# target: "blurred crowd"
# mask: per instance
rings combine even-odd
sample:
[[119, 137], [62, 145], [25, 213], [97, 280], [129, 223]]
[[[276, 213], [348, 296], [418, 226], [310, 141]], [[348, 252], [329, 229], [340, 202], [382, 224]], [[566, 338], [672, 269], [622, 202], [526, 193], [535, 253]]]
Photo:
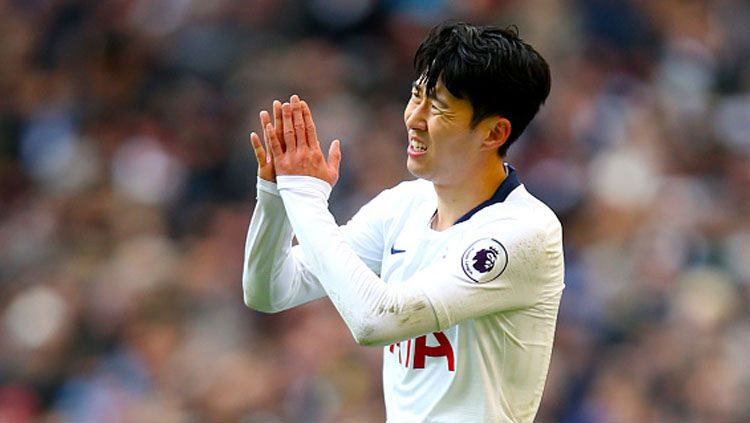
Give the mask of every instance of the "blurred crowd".
[[553, 77], [552, 96], [522, 138], [510, 149], [509, 158], [530, 191], [552, 206], [564, 224], [566, 279], [551, 367], [537, 422], [750, 422], [750, 71], [750, 3], [741, 0], [219, 0], [0, 0], [0, 422], [382, 422], [384, 418], [380, 372], [381, 349], [358, 347], [328, 301], [319, 301], [272, 316], [247, 309], [242, 302], [241, 279], [244, 238], [254, 204], [256, 167], [247, 134], [259, 130], [258, 112], [296, 92], [310, 103], [323, 140], [343, 140], [343, 171], [330, 204], [341, 224], [381, 190], [411, 177], [405, 169], [406, 135], [401, 114], [415, 76], [410, 63], [415, 49], [432, 26], [448, 18], [505, 26], [511, 24], [549, 60]]

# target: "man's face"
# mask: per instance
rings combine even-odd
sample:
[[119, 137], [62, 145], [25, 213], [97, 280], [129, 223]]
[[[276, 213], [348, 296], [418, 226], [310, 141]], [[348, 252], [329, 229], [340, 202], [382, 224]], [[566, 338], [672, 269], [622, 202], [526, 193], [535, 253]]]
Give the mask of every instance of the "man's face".
[[436, 86], [434, 94], [429, 97], [425, 91], [424, 82], [420, 80], [413, 84], [411, 97], [405, 108], [404, 117], [409, 143], [407, 150], [407, 167], [413, 175], [440, 184], [459, 182], [469, 174], [480, 156], [484, 124], [471, 128], [473, 108], [468, 100], [458, 98], [452, 95], [439, 80]]

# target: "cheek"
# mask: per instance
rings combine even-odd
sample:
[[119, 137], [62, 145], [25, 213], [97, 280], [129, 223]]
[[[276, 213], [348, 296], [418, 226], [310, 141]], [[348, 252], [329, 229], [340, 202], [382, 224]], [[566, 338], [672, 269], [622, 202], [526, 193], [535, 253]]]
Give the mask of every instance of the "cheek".
[[451, 125], [446, 125], [442, 122], [433, 121], [430, 131], [432, 139], [439, 139], [440, 143], [436, 142], [441, 151], [448, 152], [452, 155], [459, 153], [459, 155], [463, 155], [469, 146], [471, 140], [464, 131], [458, 129]]

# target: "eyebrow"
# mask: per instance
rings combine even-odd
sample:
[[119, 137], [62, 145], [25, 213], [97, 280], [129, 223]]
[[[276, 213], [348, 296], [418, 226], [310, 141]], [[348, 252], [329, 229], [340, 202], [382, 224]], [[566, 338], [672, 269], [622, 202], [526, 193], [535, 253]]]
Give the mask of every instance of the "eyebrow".
[[[440, 106], [447, 109], [448, 105], [443, 99], [439, 98], [436, 90], [433, 90], [433, 94], [428, 96], [433, 100]], [[420, 91], [421, 85], [416, 81], [415, 80], [412, 84], [412, 89], [417, 91], [418, 92]]]

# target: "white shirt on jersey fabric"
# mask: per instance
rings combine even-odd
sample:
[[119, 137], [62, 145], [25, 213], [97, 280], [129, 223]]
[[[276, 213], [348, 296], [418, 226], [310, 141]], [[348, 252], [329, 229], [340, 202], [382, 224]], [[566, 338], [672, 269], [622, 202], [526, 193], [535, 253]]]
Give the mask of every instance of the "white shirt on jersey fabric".
[[[346, 226], [338, 227], [326, 207], [331, 187], [325, 181], [305, 176], [277, 176], [278, 184], [258, 179], [258, 200], [247, 236], [243, 284], [246, 304], [266, 313], [280, 311], [328, 295], [358, 342], [365, 345], [384, 345], [383, 380], [387, 417], [390, 422], [532, 422], [540, 403], [549, 364], [559, 303], [564, 284], [561, 224], [552, 211], [521, 186], [515, 170], [507, 166], [508, 176], [491, 198], [468, 213], [447, 230], [436, 232], [429, 227], [437, 206], [437, 196], [430, 182], [422, 180], [405, 182], [383, 192], [361, 209]], [[292, 233], [301, 244], [291, 248]]]

